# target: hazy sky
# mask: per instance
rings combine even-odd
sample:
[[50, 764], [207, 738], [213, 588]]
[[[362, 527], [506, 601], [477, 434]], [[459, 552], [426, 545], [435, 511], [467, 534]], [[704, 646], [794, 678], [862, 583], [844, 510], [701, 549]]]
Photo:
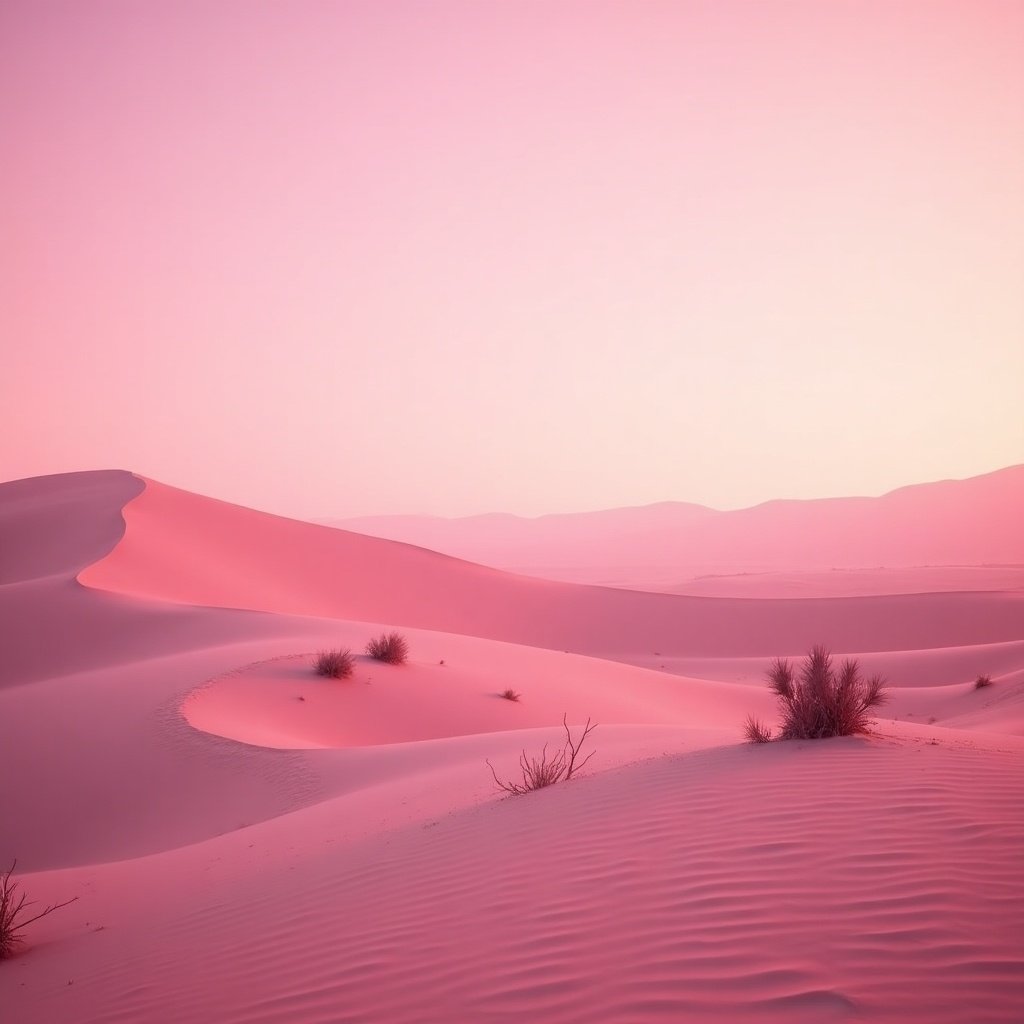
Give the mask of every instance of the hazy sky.
[[50, 2], [6, 0], [0, 6], [0, 480], [72, 469], [122, 467], [201, 492], [286, 514], [550, 512], [679, 499], [732, 508], [770, 498], [880, 492], [905, 483], [984, 472], [1024, 458], [1024, 2], [813, 0], [558, 2]]

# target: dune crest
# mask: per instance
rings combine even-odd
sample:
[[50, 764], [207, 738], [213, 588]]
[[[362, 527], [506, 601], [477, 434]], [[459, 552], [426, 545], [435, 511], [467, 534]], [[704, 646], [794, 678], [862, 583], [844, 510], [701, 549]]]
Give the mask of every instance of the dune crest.
[[126, 534], [115, 550], [79, 575], [85, 584], [122, 594], [182, 603], [399, 624], [601, 656], [628, 656], [647, 651], [725, 656], [800, 653], [822, 640], [843, 651], [915, 649], [1017, 640], [1024, 593], [945, 593], [823, 600], [715, 599], [626, 591], [537, 580], [505, 573], [407, 545], [271, 516], [148, 481], [144, 490], [125, 507]]

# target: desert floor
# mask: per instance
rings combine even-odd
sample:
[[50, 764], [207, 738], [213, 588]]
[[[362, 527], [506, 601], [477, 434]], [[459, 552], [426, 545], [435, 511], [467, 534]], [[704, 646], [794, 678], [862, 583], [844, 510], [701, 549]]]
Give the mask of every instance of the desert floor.
[[[1020, 1024], [1024, 1004], [1024, 594], [1017, 569], [965, 565], [945, 572], [852, 568], [840, 587], [805, 570], [729, 585], [726, 573], [688, 594], [621, 589], [515, 575], [408, 545], [246, 510], [115, 470], [0, 484], [0, 750], [0, 858], [39, 904], [78, 900], [31, 926], [16, 956], [0, 964], [0, 1018], [13, 1024], [440, 1022], [850, 1021]], [[818, 642], [888, 677], [893, 695], [868, 736], [751, 746], [742, 741], [746, 714], [776, 715], [763, 673], [774, 655], [799, 656]], [[521, 754], [561, 745], [563, 714], [576, 735], [588, 717], [599, 724], [586, 743], [594, 758], [572, 781], [516, 798], [499, 793], [485, 761], [512, 777]], [[409, 663], [385, 666], [360, 654], [370, 636], [395, 627], [409, 639]], [[358, 654], [353, 678], [329, 681], [312, 673], [315, 652], [345, 646]]]

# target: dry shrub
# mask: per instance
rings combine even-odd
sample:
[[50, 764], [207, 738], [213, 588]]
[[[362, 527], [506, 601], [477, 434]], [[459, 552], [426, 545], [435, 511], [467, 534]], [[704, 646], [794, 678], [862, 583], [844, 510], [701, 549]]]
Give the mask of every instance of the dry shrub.
[[982, 674], [977, 677], [974, 683], [974, 689], [978, 690], [992, 686], [993, 682], [990, 675]]
[[510, 688], [503, 690], [500, 695], [503, 699], [514, 702], [518, 702], [520, 700], [521, 694]]
[[748, 715], [745, 725], [745, 737], [749, 742], [758, 744], [770, 742], [772, 737], [770, 728], [752, 715]]
[[378, 637], [372, 639], [367, 643], [366, 652], [371, 658], [388, 664], [397, 665], [405, 663], [408, 657], [408, 644], [406, 640], [400, 633], [392, 631], [383, 633]]
[[[888, 701], [883, 677], [876, 675], [864, 680], [857, 660], [845, 659], [837, 669], [828, 650], [819, 644], [811, 650], [796, 674], [788, 659], [775, 659], [768, 672], [769, 685], [779, 699], [782, 724], [779, 739], [813, 739], [852, 735], [868, 731], [869, 712]], [[754, 723], [758, 737], [771, 735], [760, 723]], [[755, 742], [764, 742], [759, 738], [754, 741], [749, 720], [746, 735]]]
[[349, 678], [354, 672], [354, 657], [349, 649], [338, 649], [318, 652], [314, 662], [314, 669], [317, 675], [339, 679]]
[[499, 789], [508, 793], [518, 795], [555, 784], [560, 781], [571, 779], [575, 773], [586, 765], [595, 752], [591, 752], [580, 763], [576, 763], [578, 755], [584, 741], [598, 723], [591, 724], [589, 717], [578, 741], [574, 742], [566, 720], [563, 714], [563, 724], [567, 738], [563, 748], [549, 756], [546, 743], [539, 758], [528, 757], [524, 749], [520, 758], [522, 782], [504, 781], [498, 778], [490, 760], [486, 762]]
[[35, 906], [34, 902], [27, 901], [25, 893], [19, 892], [20, 884], [12, 879], [16, 864], [16, 859], [10, 869], [0, 876], [0, 960], [8, 958], [13, 954], [15, 947], [24, 941], [21, 933], [25, 927], [59, 909], [68, 905], [79, 898], [75, 897], [61, 903], [45, 907], [42, 911], [26, 916], [28, 909]]

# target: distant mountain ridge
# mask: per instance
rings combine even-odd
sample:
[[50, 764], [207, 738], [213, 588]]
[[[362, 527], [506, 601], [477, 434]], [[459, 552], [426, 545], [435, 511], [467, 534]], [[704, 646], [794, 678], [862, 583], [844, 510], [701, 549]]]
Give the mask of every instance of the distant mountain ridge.
[[681, 576], [714, 573], [889, 567], [1006, 565], [1024, 563], [1024, 463], [963, 480], [947, 480], [906, 486], [876, 497], [771, 500], [749, 508], [724, 512], [689, 503], [664, 502], [640, 507], [548, 515], [533, 519], [498, 513], [457, 519], [421, 516], [389, 516], [318, 520], [327, 525], [413, 544], [483, 564], [519, 571], [584, 570], [591, 566], [630, 568], [657, 567], [659, 572]]

